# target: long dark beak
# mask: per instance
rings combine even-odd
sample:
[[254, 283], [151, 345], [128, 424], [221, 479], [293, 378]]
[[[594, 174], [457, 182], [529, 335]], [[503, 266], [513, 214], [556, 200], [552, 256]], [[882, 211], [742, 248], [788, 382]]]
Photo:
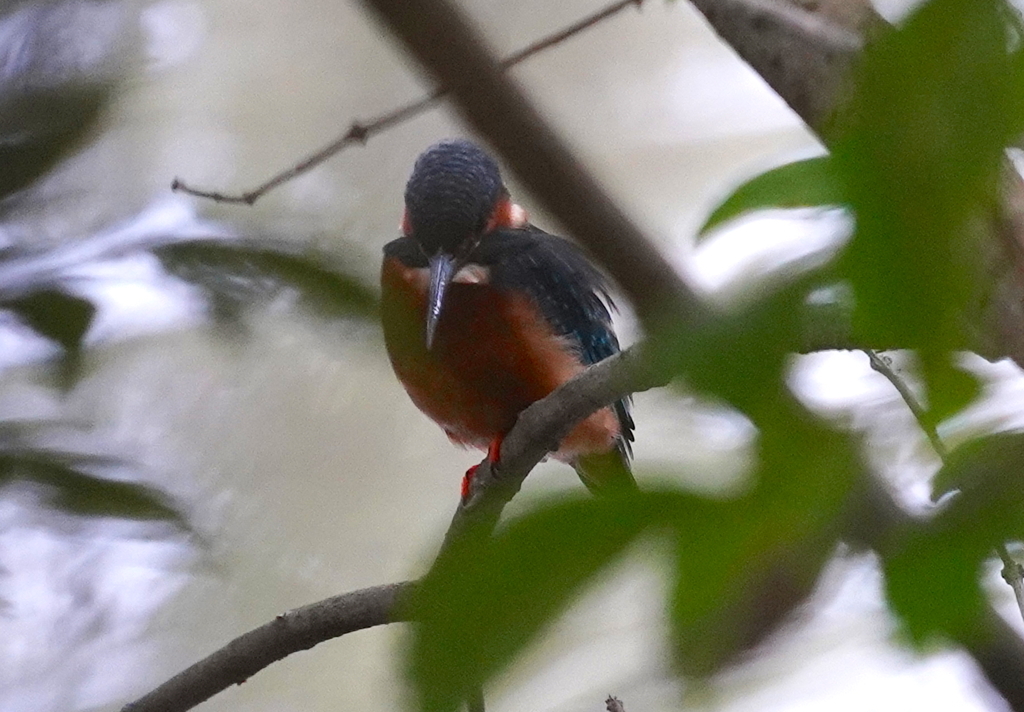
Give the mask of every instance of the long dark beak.
[[428, 306], [426, 318], [426, 349], [431, 349], [446, 292], [457, 270], [456, 260], [453, 256], [440, 252], [429, 259], [429, 279]]

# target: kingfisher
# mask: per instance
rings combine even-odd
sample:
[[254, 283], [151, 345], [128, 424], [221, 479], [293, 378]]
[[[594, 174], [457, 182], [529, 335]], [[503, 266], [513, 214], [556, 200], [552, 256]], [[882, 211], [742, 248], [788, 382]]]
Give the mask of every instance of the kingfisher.
[[[381, 276], [383, 329], [387, 351], [395, 373], [416, 406], [439, 425], [454, 443], [486, 450], [491, 462], [497, 466], [502, 439], [513, 427], [520, 412], [590, 366], [620, 351], [612, 323], [608, 282], [574, 242], [549, 234], [529, 223], [525, 210], [513, 202], [494, 159], [476, 144], [462, 139], [442, 141], [428, 148], [417, 159], [405, 189], [405, 209], [401, 224], [402, 236], [385, 245]], [[621, 400], [581, 421], [561, 442], [553, 457], [572, 465], [590, 491], [603, 492], [636, 487], [629, 465], [634, 426], [628, 400]], [[475, 466], [462, 481], [463, 498], [467, 495]]]

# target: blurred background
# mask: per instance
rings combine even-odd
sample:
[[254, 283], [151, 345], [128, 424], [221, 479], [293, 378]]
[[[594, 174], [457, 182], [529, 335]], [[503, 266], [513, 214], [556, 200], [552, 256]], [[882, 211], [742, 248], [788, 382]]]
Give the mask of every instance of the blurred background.
[[[357, 283], [374, 290], [381, 246], [397, 235], [404, 183], [415, 157], [430, 142], [467, 132], [446, 105], [346, 152], [248, 207], [217, 205], [170, 192], [172, 178], [223, 191], [247, 190], [362, 121], [419, 97], [430, 85], [356, 3], [210, 0], [25, 0], [0, 6], [0, 148], [11, 175], [0, 182], [0, 422], [0, 456], [24, 464], [0, 477], [0, 711], [112, 710], [276, 613], [352, 589], [419, 576], [431, 560], [457, 503], [460, 477], [481, 455], [456, 449], [409, 401], [391, 373], [373, 318], [303, 309], [297, 291], [251, 278], [217, 283], [165, 245], [193, 238], [263, 240], [329, 258]], [[523, 64], [513, 74], [631, 215], [702, 288], [728, 299], [787, 261], [835, 249], [850, 228], [836, 212], [762, 215], [729, 228], [697, 251], [693, 236], [707, 214], [739, 181], [771, 166], [822, 151], [799, 121], [686, 4], [649, 1]], [[712, 686], [689, 687], [672, 677], [665, 651], [659, 551], [640, 546], [562, 619], [488, 697], [491, 710], [598, 710], [611, 692], [630, 710], [999, 709], [964, 655], [944, 650], [921, 658], [901, 645], [881, 598], [878, 573], [870, 556], [838, 557], [800, 618]], [[287, 659], [203, 705], [206, 710], [394, 709], [404, 703], [400, 626], [350, 635]], [[861, 353], [806, 356], [793, 361], [792, 387], [817, 411], [863, 432], [867, 454], [913, 507], [927, 503], [927, 478], [938, 464], [901, 400]], [[663, 390], [636, 396], [638, 478], [723, 496], [744, 485], [753, 434], [746, 421], [711, 403]], [[601, 7], [597, 1], [521, 2], [463, 1], [498, 51], [506, 54]], [[942, 433], [953, 441], [969, 432], [1020, 426], [1024, 384], [1016, 367], [967, 359], [989, 384], [983, 400]], [[129, 516], [67, 504], [76, 487], [99, 486], [90, 477], [145, 486]], [[65, 309], [97, 307], [71, 336], [34, 322], [27, 295], [40, 287]], [[581, 487], [571, 468], [548, 462], [529, 477], [521, 502]], [[1011, 621], [1021, 622], [993, 564], [991, 592]], [[189, 533], [160, 517], [161, 502], [185, 513]], [[624, 307], [619, 329], [630, 342], [636, 332]], [[897, 19], [907, 3], [889, 2], [878, 9]], [[534, 211], [534, 222], [553, 230], [558, 226]]]

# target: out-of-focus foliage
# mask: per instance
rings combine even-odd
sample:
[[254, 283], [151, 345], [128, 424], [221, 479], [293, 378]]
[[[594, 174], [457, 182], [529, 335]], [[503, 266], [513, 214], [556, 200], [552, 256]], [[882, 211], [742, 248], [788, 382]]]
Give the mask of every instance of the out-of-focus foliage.
[[[206, 239], [168, 234], [108, 239], [104, 236], [67, 237], [67, 244], [41, 247], [31, 240], [25, 245], [0, 245], [0, 308], [61, 349], [52, 369], [62, 390], [72, 389], [81, 377], [89, 331], [103, 305], [78, 288], [82, 269], [105, 259], [117, 259], [133, 253], [152, 253], [170, 273], [199, 287], [208, 300], [213, 317], [230, 320], [286, 291], [323, 317], [372, 318], [376, 313], [376, 296], [336, 260], [283, 241], [214, 237]], [[130, 3], [86, 0], [42, 0], [38, 2], [8, 3], [0, 11], [0, 166], [0, 229], [10, 208], [88, 142], [133, 61], [137, 61], [138, 17]], [[42, 443], [0, 438], [0, 485], [30, 481], [47, 491], [50, 505], [74, 515], [166, 520], [184, 526], [183, 512], [169, 498], [149, 486], [98, 476], [92, 469], [111, 465], [109, 459], [67, 451]], [[14, 431], [0, 423], [0, 436]]]
[[1007, 16], [994, 0], [934, 0], [916, 12], [898, 32], [882, 37], [864, 58], [849, 127], [832, 152], [849, 190], [857, 225], [856, 237], [840, 257], [840, 273], [853, 285], [856, 301], [853, 329], [863, 343], [895, 343], [917, 350], [928, 391], [928, 407], [934, 421], [958, 409], [977, 393], [975, 382], [951, 363], [950, 352], [969, 344], [964, 325], [976, 312], [983, 272], [981, 234], [977, 227], [994, 205], [1004, 147], [1024, 128], [1021, 106], [1024, 89], [1019, 60], [1006, 50], [1016, 32], [1007, 27]]
[[[710, 501], [678, 492], [644, 493], [608, 501], [573, 501], [538, 506], [489, 541], [472, 541], [447, 553], [428, 575], [413, 604], [425, 623], [417, 628], [409, 660], [421, 710], [446, 712], [504, 668], [590, 580], [644, 531], [670, 541], [676, 565], [670, 608], [678, 671], [689, 676], [712, 675], [776, 627], [807, 595], [843, 533], [862, 467], [850, 438], [818, 421], [791, 398], [785, 381], [787, 354], [802, 350], [800, 309], [820, 276], [811, 275], [739, 312], [727, 314], [685, 339], [662, 336], [660, 356], [686, 376], [688, 386], [734, 406], [758, 427], [757, 461], [748, 490], [730, 501]], [[931, 423], [963, 407], [976, 391], [974, 381], [955, 367], [952, 356], [971, 342], [966, 331], [981, 293], [982, 255], [978, 225], [994, 208], [1003, 148], [1024, 126], [1024, 82], [1015, 16], [998, 0], [931, 0], [866, 50], [832, 156], [789, 165], [748, 182], [711, 215], [704, 230], [755, 208], [844, 204], [856, 218], [856, 233], [827, 274], [852, 294], [854, 336], [861, 344], [901, 345], [919, 354]], [[983, 596], [978, 584], [978, 566], [995, 543], [1022, 533], [1018, 470], [1024, 459], [1019, 437], [964, 449], [944, 468], [943, 483], [962, 490], [947, 510], [882, 550], [890, 602], [916, 641], [938, 634], [958, 639], [976, 622]]]
[[51, 506], [70, 514], [92, 517], [116, 517], [135, 520], [156, 520], [170, 523], [184, 530], [189, 530], [182, 507], [154, 487], [129, 481], [112, 479], [95, 474], [96, 470], [124, 469], [127, 463], [108, 456], [64, 450], [41, 442], [37, 438], [53, 427], [53, 423], [30, 421], [2, 421], [0, 425], [0, 488], [18, 483], [30, 483], [41, 488], [44, 500]]
[[214, 314], [220, 317], [236, 317], [242, 309], [267, 300], [287, 289], [293, 290], [299, 297], [301, 303], [325, 318], [355, 317], [372, 318], [377, 314], [377, 294], [346, 271], [340, 261], [326, 254], [304, 250], [293, 244], [278, 240], [248, 238], [230, 240], [214, 238], [171, 242], [153, 250], [171, 273], [203, 288], [211, 302]]
[[905, 537], [896, 548], [884, 556], [888, 598], [905, 623], [912, 640], [923, 642], [936, 635], [945, 635], [960, 639], [969, 638], [975, 631], [984, 596], [978, 584], [979, 568], [996, 543], [1024, 538], [1024, 489], [1021, 485], [1024, 468], [1024, 433], [1003, 433], [976, 439], [954, 450], [946, 459], [934, 482], [935, 492], [948, 493], [955, 490], [960, 494], [951, 499], [934, 521]]
[[849, 196], [838, 176], [829, 156], [820, 156], [784, 165], [761, 174], [744, 183], [727, 197], [719, 206], [714, 209], [699, 231], [699, 236], [704, 237], [717, 227], [744, 214], [758, 210], [849, 205]]

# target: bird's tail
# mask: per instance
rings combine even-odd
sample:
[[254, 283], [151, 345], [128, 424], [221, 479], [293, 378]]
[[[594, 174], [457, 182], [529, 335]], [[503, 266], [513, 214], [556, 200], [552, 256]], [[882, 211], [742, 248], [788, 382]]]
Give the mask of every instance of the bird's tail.
[[607, 452], [584, 455], [579, 457], [572, 465], [582, 481], [591, 492], [598, 495], [610, 494], [638, 489], [630, 467], [628, 456], [622, 448], [615, 448]]

